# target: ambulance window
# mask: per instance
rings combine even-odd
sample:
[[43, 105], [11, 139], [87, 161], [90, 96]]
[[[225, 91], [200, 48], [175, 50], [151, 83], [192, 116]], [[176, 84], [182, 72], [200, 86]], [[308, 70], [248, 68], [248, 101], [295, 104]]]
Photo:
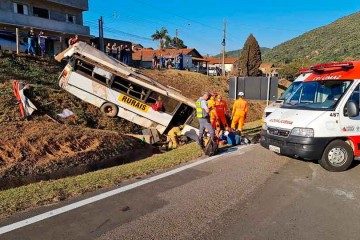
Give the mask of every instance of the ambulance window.
[[349, 100], [354, 101], [359, 107], [360, 99], [359, 101], [360, 97], [359, 92], [359, 87], [360, 85], [358, 85], [352, 94]]
[[301, 97], [300, 102], [303, 103], [314, 103], [316, 91], [316, 87], [312, 86], [315, 84], [304, 84], [303, 86], [303, 90], [301, 94]]
[[[356, 105], [360, 107], [360, 85], [358, 85], [351, 95], [348, 101], [352, 101], [356, 103]], [[345, 105], [344, 111], [344, 115], [347, 116], [348, 116], [347, 112], [347, 108]]]

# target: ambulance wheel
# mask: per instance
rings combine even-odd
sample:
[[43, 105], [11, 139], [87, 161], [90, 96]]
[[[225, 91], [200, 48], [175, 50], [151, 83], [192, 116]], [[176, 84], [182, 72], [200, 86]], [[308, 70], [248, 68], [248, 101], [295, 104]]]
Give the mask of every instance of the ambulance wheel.
[[335, 172], [339, 172], [347, 170], [350, 166], [352, 162], [354, 157], [353, 152], [353, 150], [350, 145], [345, 142], [346, 141], [338, 140], [333, 140], [325, 149], [322, 158], [319, 160], [319, 164], [325, 169], [329, 171]]
[[113, 117], [117, 116], [118, 112], [118, 108], [115, 104], [107, 102], [102, 105], [100, 109], [105, 115], [109, 117]]

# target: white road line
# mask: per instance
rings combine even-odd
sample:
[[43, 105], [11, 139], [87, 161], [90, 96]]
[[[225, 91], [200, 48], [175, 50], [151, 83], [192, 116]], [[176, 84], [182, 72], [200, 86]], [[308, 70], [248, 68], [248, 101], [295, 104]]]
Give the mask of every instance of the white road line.
[[[223, 154], [218, 155], [201, 160], [195, 162], [175, 169], [156, 176], [151, 177], [147, 179], [122, 187], [85, 199], [63, 207], [49, 211], [39, 215], [17, 222], [0, 228], [0, 235], [32, 224], [61, 214], [81, 207], [121, 193], [138, 187], [158, 180], [191, 168], [216, 159], [225, 155]], [[228, 154], [230, 155], [236, 153], [239, 155], [243, 154], [244, 152], [233, 151]], [[238, 150], [252, 146], [254, 145], [246, 145], [238, 148]]]

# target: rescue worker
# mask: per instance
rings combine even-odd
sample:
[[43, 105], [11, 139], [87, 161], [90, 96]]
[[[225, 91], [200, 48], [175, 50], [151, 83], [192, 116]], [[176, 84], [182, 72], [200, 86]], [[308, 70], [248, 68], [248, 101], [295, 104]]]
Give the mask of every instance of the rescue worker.
[[207, 101], [208, 107], [210, 111], [209, 113], [210, 121], [211, 124], [214, 129], [216, 128], [216, 124], [218, 117], [217, 118], [217, 113], [215, 108], [216, 102], [215, 98], [217, 94], [213, 92], [212, 92], [209, 100]]
[[177, 127], [174, 127], [168, 132], [169, 142], [168, 146], [168, 150], [175, 149], [177, 148], [178, 144], [178, 137], [182, 136], [181, 135], [181, 130], [182, 130], [184, 126], [182, 125], [181, 125]]
[[221, 95], [218, 95], [216, 98], [215, 108], [217, 117], [216, 127], [221, 125], [220, 124], [220, 122], [225, 130], [226, 128], [227, 130], [228, 126], [227, 120], [225, 115], [227, 115], [229, 114], [229, 110], [226, 102], [223, 100]]
[[244, 121], [246, 117], [248, 110], [248, 104], [246, 100], [244, 100], [244, 94], [243, 92], [239, 92], [239, 97], [234, 103], [232, 111], [232, 119], [231, 128], [234, 129], [235, 129], [237, 123], [238, 125], [237, 129], [241, 132], [242, 132], [244, 124]]
[[211, 124], [210, 121], [210, 115], [209, 117], [210, 110], [207, 104], [207, 101], [211, 95], [210, 93], [206, 92], [204, 95], [197, 100], [196, 105], [197, 119], [198, 117], [200, 127], [199, 129], [199, 133], [198, 144], [203, 148], [204, 146], [203, 141], [203, 137], [205, 129], [207, 129], [210, 135], [211, 139], [214, 139], [215, 133], [214, 134], [214, 129]]

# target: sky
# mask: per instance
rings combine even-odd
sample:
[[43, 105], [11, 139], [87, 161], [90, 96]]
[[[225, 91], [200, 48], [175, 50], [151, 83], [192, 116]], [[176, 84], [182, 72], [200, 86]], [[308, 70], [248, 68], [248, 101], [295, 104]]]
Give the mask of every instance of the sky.
[[340, 18], [351, 14], [360, 11], [360, 0], [303, 0], [299, 1], [291, 0], [260, 0], [254, 1], [232, 0], [215, 1], [211, 0], [182, 0], [160, 1], [138, 0], [121, 1], [117, 0], [89, 0], [89, 11], [84, 13], [84, 24], [90, 27], [92, 35], [98, 36], [98, 19], [102, 16], [104, 20], [104, 37], [130, 41], [134, 43], [140, 43], [145, 47], [158, 48], [159, 42], [151, 40], [151, 35], [163, 27], [167, 29], [170, 36], [174, 37], [177, 29], [179, 36], [189, 48], [196, 48], [203, 56], [219, 54], [222, 50], [222, 46], [224, 19], [226, 20], [226, 50], [230, 51], [242, 48], [248, 36], [252, 33], [258, 41], [260, 46], [271, 48], [311, 30], [328, 24]]

